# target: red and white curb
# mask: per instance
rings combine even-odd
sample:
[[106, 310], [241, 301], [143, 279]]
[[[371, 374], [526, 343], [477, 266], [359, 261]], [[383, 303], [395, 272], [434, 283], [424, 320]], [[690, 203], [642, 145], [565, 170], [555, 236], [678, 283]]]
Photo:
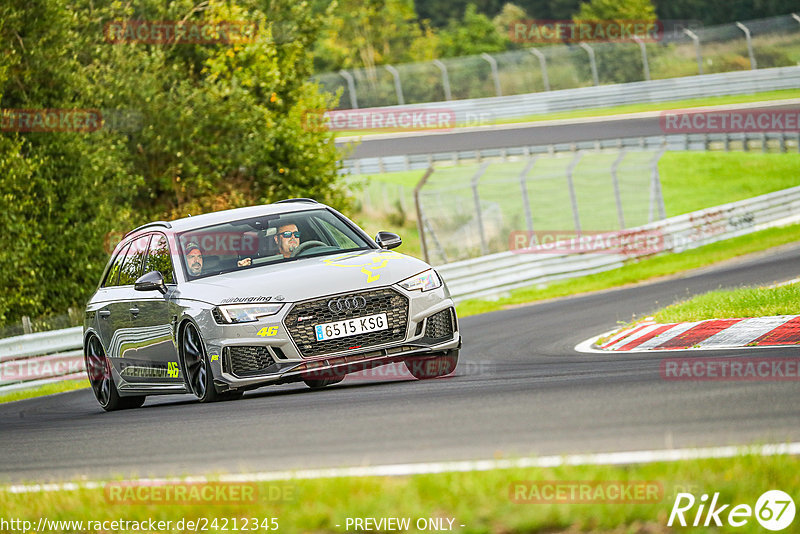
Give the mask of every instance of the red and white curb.
[[661, 350], [720, 349], [800, 345], [800, 316], [796, 315], [751, 318], [717, 319], [694, 322], [662, 324], [657, 324], [650, 318], [631, 327], [609, 333], [610, 337], [598, 346], [595, 342], [598, 338], [587, 340], [575, 347], [580, 352], [639, 352]]

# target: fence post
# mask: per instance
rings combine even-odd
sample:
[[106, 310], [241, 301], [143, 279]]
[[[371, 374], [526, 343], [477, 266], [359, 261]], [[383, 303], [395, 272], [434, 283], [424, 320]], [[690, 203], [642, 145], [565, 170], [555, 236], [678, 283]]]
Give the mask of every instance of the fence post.
[[620, 192], [617, 172], [618, 168], [625, 156], [625, 150], [622, 149], [619, 155], [612, 165], [611, 172], [615, 199], [618, 215], [618, 220], [621, 230], [625, 229], [625, 225], [623, 209]]
[[413, 193], [417, 218], [418, 229], [420, 237], [422, 253], [426, 263], [430, 263], [426, 244], [424, 222], [424, 217], [420, 200], [420, 191], [427, 181], [429, 177], [434, 171], [433, 167], [430, 166], [415, 187]]
[[526, 183], [527, 176], [538, 158], [538, 156], [535, 156], [530, 159], [526, 166], [519, 176], [523, 202], [525, 213], [528, 232], [533, 233], [533, 223]]
[[648, 58], [645, 44], [639, 37], [634, 35], [633, 39], [639, 46], [641, 51], [643, 66], [644, 75], [646, 82], [651, 80]]
[[684, 27], [683, 32], [693, 40], [694, 45], [696, 53], [698, 68], [698, 74], [703, 75], [703, 68], [701, 51], [699, 37], [692, 31]]
[[532, 48], [528, 50], [538, 58], [540, 65], [542, 73], [545, 91], [551, 91], [550, 86], [548, 74], [547, 70], [546, 57], [537, 48]]
[[446, 65], [441, 61], [436, 59], [431, 62], [440, 69], [442, 76], [442, 80], [445, 96], [445, 100], [449, 101], [452, 100], [451, 90], [450, 86], [448, 73]]
[[481, 247], [482, 255], [488, 255], [488, 246], [486, 240], [485, 231], [482, 218], [482, 213], [479, 196], [477, 188], [480, 177], [484, 174], [490, 162], [484, 162], [479, 169], [471, 179], [471, 185], [473, 193], [473, 197], [481, 243]]
[[22, 321], [23, 333], [26, 334], [32, 334], [32, 326], [31, 321], [29, 316], [22, 316], [21, 321]]
[[589, 56], [594, 86], [599, 86], [599, 80], [596, 62], [594, 50], [587, 44], [583, 42], [578, 44], [586, 51]]
[[651, 195], [648, 222], [653, 222], [654, 211], [658, 211], [659, 219], [664, 219], [666, 216], [663, 196], [661, 188], [659, 171], [658, 170], [658, 163], [666, 150], [666, 146], [663, 146], [651, 161]]
[[487, 53], [482, 53], [481, 57], [489, 63], [492, 71], [493, 79], [494, 77], [495, 92], [498, 97], [502, 96], [498, 70], [496, 59]]
[[404, 98], [399, 73], [395, 67], [387, 64], [385, 67], [392, 75], [394, 80], [395, 90], [398, 102], [398, 105], [404, 105]]
[[345, 70], [340, 70], [339, 73], [347, 82], [351, 105], [351, 109], [358, 109], [357, 97], [356, 92], [354, 79], [351, 73]]
[[577, 199], [573, 182], [573, 173], [574, 169], [577, 165], [582, 157], [583, 153], [578, 151], [572, 161], [569, 165], [566, 172], [567, 181], [570, 197], [573, 213], [573, 217], [575, 229], [578, 235], [581, 235], [581, 231], [580, 216], [579, 216]]
[[742, 23], [737, 21], [735, 25], [745, 33], [747, 45], [751, 66], [751, 70], [756, 70], [757, 68], [756, 57], [755, 59], [752, 43], [751, 34], [748, 28]]

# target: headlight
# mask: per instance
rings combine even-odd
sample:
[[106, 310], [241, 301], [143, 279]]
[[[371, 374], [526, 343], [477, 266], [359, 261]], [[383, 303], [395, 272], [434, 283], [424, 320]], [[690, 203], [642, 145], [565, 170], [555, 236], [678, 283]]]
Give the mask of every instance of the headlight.
[[260, 318], [276, 314], [280, 310], [283, 305], [282, 303], [274, 303], [276, 304], [244, 305], [237, 305], [219, 306], [220, 313], [226, 322], [231, 323], [239, 323], [252, 322], [256, 321]]
[[417, 290], [426, 291], [436, 289], [442, 286], [442, 281], [436, 272], [432, 269], [431, 269], [400, 282], [399, 283], [400, 286], [408, 290]]

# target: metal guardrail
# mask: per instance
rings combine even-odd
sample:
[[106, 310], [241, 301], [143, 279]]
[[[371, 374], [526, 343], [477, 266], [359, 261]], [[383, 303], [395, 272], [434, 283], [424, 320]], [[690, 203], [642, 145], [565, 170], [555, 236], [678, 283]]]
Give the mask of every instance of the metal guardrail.
[[82, 326], [65, 329], [13, 337], [0, 340], [0, 391], [4, 392], [32, 387], [66, 379], [77, 379], [85, 377], [82, 344]]
[[[619, 253], [602, 253], [548, 254], [546, 246], [523, 253], [505, 252], [444, 265], [436, 268], [447, 283], [455, 301], [498, 295], [515, 288], [596, 273], [622, 266], [627, 259], [639, 256]], [[623, 231], [628, 234], [638, 232], [662, 235], [663, 250], [678, 252], [775, 226], [800, 221], [800, 186], [792, 188], [666, 219]], [[82, 326], [67, 329], [21, 336], [0, 340], [0, 393], [68, 379], [80, 379], [85, 378], [82, 345]]]
[[[548, 253], [552, 248], [546, 246], [532, 247], [525, 252], [505, 252], [439, 266], [437, 270], [447, 283], [453, 298], [457, 301], [473, 298], [496, 296], [516, 288], [610, 270], [622, 266], [627, 259], [649, 255], [653, 251], [637, 254], [584, 252], [571, 254], [556, 254]], [[679, 252], [771, 227], [800, 221], [800, 186], [777, 192], [673, 217], [622, 231], [626, 234], [636, 233], [661, 236], [660, 247], [663, 251]], [[564, 242], [562, 246], [580, 248], [573, 242]]]
[[454, 112], [456, 124], [476, 125], [477, 121], [518, 118], [532, 115], [556, 112], [571, 111], [589, 108], [604, 108], [636, 103], [656, 103], [696, 98], [748, 94], [800, 87], [800, 66], [790, 66], [748, 71], [738, 71], [599, 86], [584, 87], [544, 92], [448, 101], [429, 102], [410, 105], [368, 108], [372, 111], [392, 112], [406, 109], [417, 110], [446, 110]]

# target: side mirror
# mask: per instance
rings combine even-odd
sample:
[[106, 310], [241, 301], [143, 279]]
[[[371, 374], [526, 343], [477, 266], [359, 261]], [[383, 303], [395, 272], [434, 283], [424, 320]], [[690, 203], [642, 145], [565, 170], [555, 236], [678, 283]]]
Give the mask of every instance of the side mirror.
[[381, 231], [377, 234], [375, 238], [375, 242], [383, 249], [390, 249], [398, 247], [403, 242], [400, 236], [394, 233]]
[[136, 280], [133, 288], [138, 291], [150, 291], [157, 290], [163, 294], [167, 294], [167, 289], [162, 274], [158, 271], [152, 271], [143, 275]]

